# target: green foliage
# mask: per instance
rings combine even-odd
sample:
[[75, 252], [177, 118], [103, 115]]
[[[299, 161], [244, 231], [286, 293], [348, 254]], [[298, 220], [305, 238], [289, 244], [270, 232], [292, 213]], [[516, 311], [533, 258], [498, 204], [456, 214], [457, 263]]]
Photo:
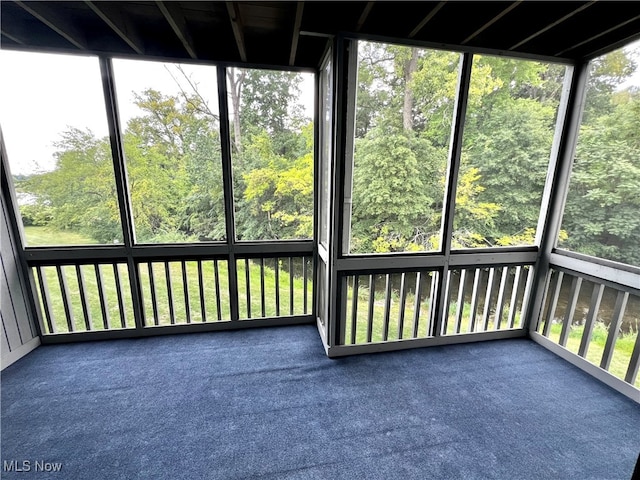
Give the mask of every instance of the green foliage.
[[[359, 57], [351, 244], [351, 252], [429, 251], [439, 248], [441, 218], [452, 115], [459, 65], [459, 54], [360, 41]], [[456, 194], [453, 247], [529, 245], [534, 240], [565, 67], [476, 54], [472, 73]], [[138, 241], [155, 243], [226, 239], [226, 230], [218, 114], [210, 111], [197, 91], [172, 96], [148, 88], [134, 95], [139, 114], [128, 122], [123, 133], [128, 183]], [[233, 103], [233, 181], [237, 237], [247, 240], [309, 238], [313, 235], [313, 124], [303, 116], [299, 106], [300, 77], [297, 73], [244, 69], [232, 78], [238, 96]], [[627, 52], [617, 51], [594, 61], [560, 243], [563, 247], [622, 262], [640, 264], [639, 163], [640, 92], [636, 89], [615, 90], [637, 67]], [[25, 226], [47, 226], [52, 231], [75, 232], [102, 244], [123, 241], [109, 141], [95, 137], [90, 131], [69, 128], [56, 144], [56, 166], [52, 171], [14, 179], [19, 193], [28, 199], [21, 208]]]
[[631, 94], [627, 93], [616, 99], [612, 114], [603, 116], [591, 125], [584, 125], [580, 134], [563, 224], [570, 235], [560, 246], [584, 253], [626, 263], [640, 265], [640, 218], [638, 214], [640, 207], [640, 164], [639, 153], [640, 141], [633, 125], [637, 126], [640, 121], [640, 93]]
[[442, 201], [438, 194], [442, 190], [438, 181], [444, 170], [446, 155], [443, 150], [432, 146], [428, 140], [392, 127], [381, 126], [370, 131], [365, 138], [358, 141], [356, 146], [355, 167], [357, 174], [354, 179], [353, 192], [353, 214], [352, 251], [401, 251], [405, 249], [418, 250], [432, 250], [432, 237], [439, 231], [440, 212], [432, 206]]

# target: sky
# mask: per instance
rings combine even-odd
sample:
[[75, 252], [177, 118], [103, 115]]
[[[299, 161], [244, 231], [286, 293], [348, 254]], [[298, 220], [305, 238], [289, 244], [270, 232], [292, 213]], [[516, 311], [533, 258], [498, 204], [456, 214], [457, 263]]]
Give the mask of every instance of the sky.
[[[27, 174], [51, 170], [55, 167], [54, 144], [68, 127], [89, 128], [98, 137], [108, 136], [108, 132], [99, 65], [97, 57], [34, 53], [0, 50], [0, 67], [2, 72], [12, 72], [0, 76], [0, 120], [12, 174]], [[121, 125], [125, 126], [129, 119], [140, 113], [133, 103], [132, 91], [138, 92], [150, 87], [161, 91], [166, 94], [179, 94], [179, 89], [175, 79], [168, 73], [171, 69], [179, 79], [180, 73], [160, 62], [144, 62], [136, 60], [113, 59]], [[184, 70], [198, 86], [199, 90], [212, 108], [217, 108], [216, 77], [215, 67], [198, 65], [184, 65]], [[308, 116], [312, 117], [313, 107], [313, 75], [304, 73], [301, 98]], [[640, 66], [634, 75], [620, 87], [640, 86]], [[640, 64], [640, 40], [625, 47], [634, 51], [634, 56]], [[188, 90], [188, 85], [183, 82], [184, 88]]]
[[[0, 50], [0, 70], [13, 74], [0, 76], [0, 120], [12, 174], [27, 174], [52, 170], [55, 166], [54, 143], [60, 139], [60, 134], [70, 126], [83, 129], [89, 128], [97, 137], [108, 136], [108, 130], [98, 57], [34, 53]], [[136, 60], [113, 59], [113, 66], [121, 125], [124, 127], [131, 118], [140, 114], [140, 110], [134, 105], [132, 92], [140, 92], [147, 88], [153, 88], [165, 94], [175, 95], [180, 93], [177, 78], [186, 92], [191, 91], [189, 86], [175, 66], [158, 62], [144, 62]], [[183, 65], [183, 69], [195, 84], [213, 111], [218, 109], [216, 67], [199, 65]], [[301, 98], [308, 116], [313, 118], [313, 74], [304, 74]]]

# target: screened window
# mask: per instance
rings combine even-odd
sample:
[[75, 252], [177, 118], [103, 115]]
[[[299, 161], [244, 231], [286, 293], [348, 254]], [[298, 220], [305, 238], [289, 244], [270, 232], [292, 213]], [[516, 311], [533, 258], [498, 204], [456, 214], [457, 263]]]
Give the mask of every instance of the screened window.
[[180, 243], [225, 240], [225, 221], [216, 72], [215, 67], [150, 62], [131, 60], [113, 60], [114, 72], [136, 237], [137, 243]]
[[439, 250], [441, 241], [441, 221], [449, 143], [460, 55], [455, 53], [379, 43], [358, 42], [357, 99], [356, 97], [352, 206], [349, 253], [376, 253]]
[[3, 74], [0, 81], [0, 117], [10, 168], [12, 173], [27, 246], [39, 246], [105, 244], [119, 243], [123, 241], [99, 63], [98, 58], [6, 51], [0, 51], [0, 58]]
[[534, 244], [538, 219], [554, 134], [556, 118], [566, 67], [554, 64], [481, 55], [474, 55], [472, 69], [468, 103], [464, 127], [462, 155], [457, 187], [452, 248], [475, 248]]
[[320, 76], [320, 97], [321, 101], [320, 112], [320, 157], [319, 162], [320, 166], [319, 179], [320, 184], [319, 203], [319, 242], [328, 247], [329, 216], [330, 200], [329, 202], [330, 192], [329, 188], [331, 172], [332, 156], [332, 142], [333, 96], [332, 92], [333, 86], [332, 77], [333, 73], [331, 57], [326, 62]]
[[251, 69], [229, 68], [227, 72], [231, 134], [236, 238], [243, 240], [309, 239], [313, 237], [313, 175], [314, 135], [313, 122], [313, 74]]
[[590, 66], [583, 118], [579, 134], [558, 246], [570, 250], [611, 260], [640, 266], [640, 68], [640, 41], [627, 47], [595, 59]]

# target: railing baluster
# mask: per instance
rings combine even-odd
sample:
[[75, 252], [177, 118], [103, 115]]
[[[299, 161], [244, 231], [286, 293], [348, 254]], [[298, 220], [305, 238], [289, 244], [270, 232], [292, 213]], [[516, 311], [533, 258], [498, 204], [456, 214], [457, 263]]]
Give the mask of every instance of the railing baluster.
[[115, 284], [117, 295], [118, 306], [121, 324], [121, 328], [126, 328], [126, 314], [124, 306], [123, 296], [121, 282], [119, 273], [118, 264], [114, 262], [113, 267]]
[[478, 301], [478, 295], [479, 285], [481, 273], [481, 269], [476, 268], [474, 274], [474, 280], [472, 289], [471, 308], [470, 306], [471, 311], [470, 314], [468, 332], [470, 333], [474, 332], [476, 319], [477, 314], [476, 313]]
[[389, 326], [390, 320], [391, 298], [391, 275], [386, 273], [385, 298], [384, 320], [383, 325], [383, 340], [386, 341], [388, 340]]
[[110, 321], [109, 314], [107, 306], [107, 301], [106, 292], [104, 288], [103, 281], [101, 266], [100, 264], [94, 264], [97, 286], [99, 294], [100, 304], [103, 322], [104, 329], [110, 329]]
[[534, 277], [534, 267], [532, 266], [526, 267], [525, 265], [524, 269], [527, 273], [524, 289], [520, 312], [521, 312], [518, 328], [522, 328], [524, 325], [524, 315], [527, 310], [532, 288], [533, 281]]
[[289, 257], [289, 297], [290, 295], [289, 302], [290, 305], [289, 312], [292, 317], [294, 314], [294, 280], [293, 261], [293, 257]]
[[369, 277], [369, 293], [368, 306], [367, 329], [367, 343], [372, 342], [372, 338], [373, 322], [374, 314], [375, 292], [375, 277], [372, 273]]
[[455, 325], [455, 333], [459, 334], [460, 332], [464, 306], [464, 292], [466, 280], [466, 269], [462, 269], [461, 272], [457, 300], [457, 305]]
[[494, 320], [494, 330], [499, 330], [501, 327], [503, 313], [504, 309], [504, 305], [506, 286], [508, 275], [508, 267], [502, 267], [502, 271], [497, 302]]
[[181, 263], [183, 290], [185, 305], [186, 322], [191, 324], [191, 315], [189, 294], [188, 287], [188, 278], [186, 268], [186, 261], [182, 259]]
[[[431, 281], [429, 297], [429, 307], [427, 315], [426, 336], [432, 336], [436, 333], [432, 331], [436, 322], [435, 316], [436, 314], [436, 287], [438, 283], [439, 279], [439, 271], [433, 271], [430, 275]], [[445, 297], [446, 299], [447, 292], [445, 292]], [[446, 323], [446, 321], [442, 323]]]
[[[445, 298], [443, 316], [441, 330], [440, 334], [445, 335], [447, 334], [449, 319], [449, 314], [451, 298], [452, 291], [451, 288], [451, 270], [447, 270], [446, 282], [445, 289]], [[429, 331], [427, 331], [427, 336], [429, 336]], [[432, 299], [433, 302], [433, 296]]]
[[580, 346], [577, 354], [582, 357], [586, 357], [586, 356], [591, 339], [593, 330], [597, 317], [605, 287], [603, 284], [594, 284], [593, 287], [589, 311], [586, 318], [581, 341]]
[[351, 343], [352, 345], [356, 343], [357, 314], [358, 300], [359, 279], [359, 275], [355, 274], [353, 278], [352, 301], [352, 308], [351, 331]]
[[564, 319], [561, 333], [559, 339], [559, 344], [565, 348], [566, 345], [571, 328], [571, 324], [576, 308], [582, 281], [582, 277], [573, 277], [571, 287], [570, 294]]
[[550, 332], [551, 327], [554, 318], [555, 312], [561, 291], [562, 284], [563, 282], [564, 272], [558, 271], [552, 282], [552, 287], [549, 288], [553, 290], [553, 295], [548, 309], [543, 330], [543, 336], [548, 337]]
[[62, 296], [64, 311], [65, 311], [67, 327], [69, 332], [74, 332], [74, 320], [73, 313], [71, 307], [71, 302], [67, 283], [66, 276], [61, 265], [57, 265], [56, 269]]
[[275, 290], [276, 312], [276, 316], [280, 317], [280, 293], [279, 270], [279, 260], [277, 256], [274, 260], [275, 264]]
[[149, 261], [147, 265], [148, 267], [149, 280], [150, 284], [151, 299], [153, 314], [153, 321], [155, 326], [159, 325], [159, 317], [157, 299], [156, 291], [155, 286], [155, 281], [153, 269], [153, 263]]
[[522, 268], [521, 266], [517, 266], [512, 287], [508, 318], [508, 328], [514, 328], [515, 316], [517, 312], [517, 299], [519, 287]]
[[75, 267], [78, 284], [82, 310], [86, 329], [88, 331], [92, 331], [92, 324], [91, 313], [88, 305], [87, 298], [86, 290], [83, 271], [81, 265], [77, 264]]
[[217, 317], [218, 321], [222, 321], [221, 302], [220, 279], [219, 273], [218, 260], [213, 260], [214, 268], [214, 275], [216, 298]]
[[397, 337], [399, 340], [403, 338], [404, 318], [405, 314], [406, 296], [407, 295], [406, 288], [406, 283], [405, 278], [406, 274], [403, 272], [401, 275], [400, 300], [398, 322], [398, 335]]
[[636, 332], [636, 339], [633, 350], [625, 377], [625, 381], [633, 385], [634, 385], [637, 376], [640, 369], [640, 332]]
[[303, 311], [305, 315], [308, 313], [308, 280], [307, 261], [307, 257], [302, 257], [303, 265], [302, 264], [303, 270]]
[[197, 260], [198, 278], [199, 293], [200, 301], [201, 316], [201, 320], [204, 324], [206, 321], [206, 308], [205, 293], [203, 277], [203, 268], [201, 260]]
[[247, 318], [252, 318], [251, 309], [250, 276], [250, 270], [249, 259], [245, 257], [244, 261], [245, 265], [245, 276], [246, 290], [247, 312]]
[[170, 318], [170, 322], [172, 325], [175, 324], [175, 311], [173, 301], [172, 283], [171, 276], [169, 261], [165, 261], [164, 264], [166, 284]]
[[483, 312], [482, 321], [483, 322], [482, 331], [488, 331], [488, 326], [490, 314], [491, 295], [492, 293], [495, 274], [495, 268], [490, 268], [488, 278], [486, 289]]
[[[419, 324], [421, 304], [421, 296], [420, 292], [421, 288], [421, 273], [419, 270], [416, 274], [415, 290], [414, 307], [413, 325], [412, 332], [412, 338], [417, 338], [419, 330]], [[427, 322], [429, 317], [427, 315]]]
[[43, 271], [44, 267], [38, 266], [37, 268], [38, 278], [45, 316], [49, 333], [57, 333], [57, 328], [56, 328], [51, 309], [51, 300], [49, 291], [48, 284], [46, 277], [46, 272]]
[[265, 289], [265, 285], [264, 262], [264, 258], [260, 258], [260, 276], [261, 298], [261, 311], [262, 317], [266, 317], [266, 310]]
[[614, 351], [615, 345], [623, 318], [627, 302], [630, 294], [627, 292], [618, 291], [614, 309], [613, 317], [609, 326], [608, 334], [600, 366], [600, 367], [608, 371]]

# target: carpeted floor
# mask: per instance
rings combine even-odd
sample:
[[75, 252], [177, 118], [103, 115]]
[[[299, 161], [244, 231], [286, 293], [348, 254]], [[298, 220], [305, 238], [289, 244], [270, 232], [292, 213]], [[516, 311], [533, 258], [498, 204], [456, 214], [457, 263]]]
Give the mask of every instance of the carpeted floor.
[[[520, 339], [422, 349], [331, 360], [325, 357], [315, 326], [299, 326], [41, 347], [1, 373], [3, 470], [29, 460], [30, 472], [3, 472], [3, 478], [125, 479], [471, 479], [630, 479], [640, 448], [640, 407], [529, 340]], [[36, 462], [62, 463], [60, 473], [36, 472]]]

